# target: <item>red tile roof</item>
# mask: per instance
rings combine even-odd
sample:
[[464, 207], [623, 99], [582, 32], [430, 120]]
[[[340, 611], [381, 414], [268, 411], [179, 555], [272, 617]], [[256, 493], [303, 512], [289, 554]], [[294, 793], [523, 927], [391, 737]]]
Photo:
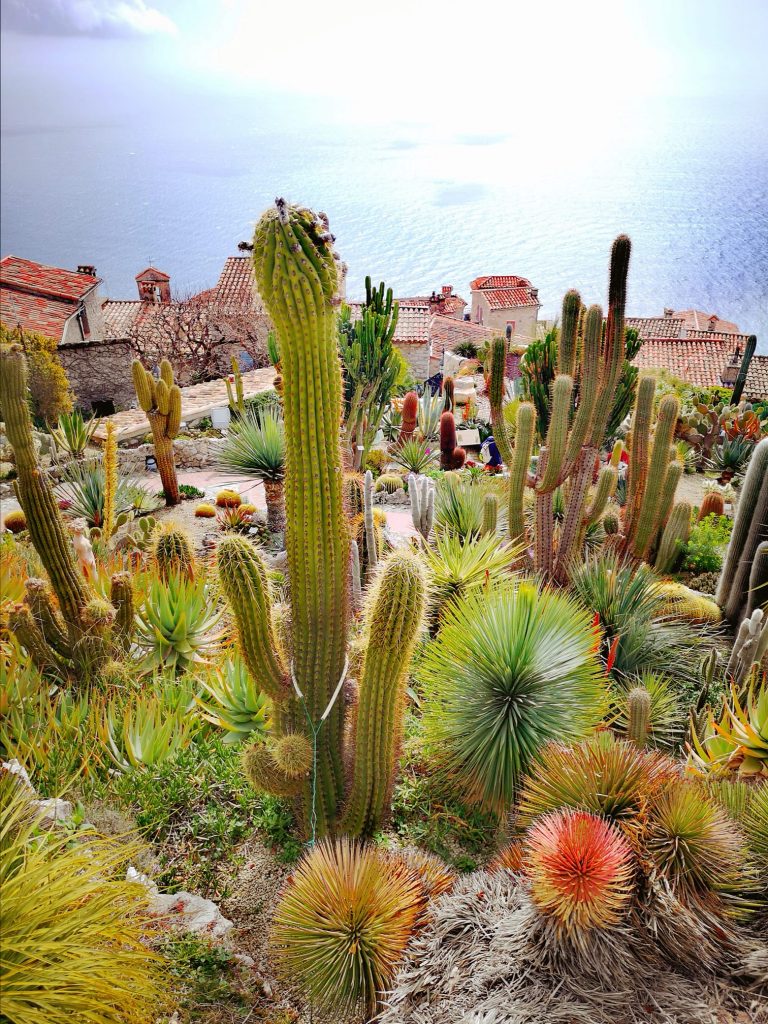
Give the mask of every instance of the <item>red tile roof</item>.
[[722, 320], [715, 314], [708, 314], [703, 311], [692, 310], [677, 311], [673, 313], [674, 317], [683, 319], [685, 328], [691, 331], [714, 331], [733, 334], [740, 332], [738, 326], [734, 323]]
[[675, 338], [666, 339], [649, 339], [642, 346], [634, 364], [643, 369], [665, 369], [674, 375], [696, 385], [705, 387], [722, 386], [722, 373], [727, 363], [733, 348], [732, 342], [708, 339], [704, 340], [691, 340]]
[[480, 346], [486, 341], [499, 336], [499, 331], [491, 328], [465, 321], [439, 315], [433, 315], [429, 325], [429, 335], [431, 343], [433, 358], [441, 357], [444, 350], [451, 350], [462, 341], [471, 341]]
[[148, 305], [140, 300], [106, 300], [102, 306], [105, 324], [105, 340], [124, 340], [127, 336], [128, 331], [142, 308]]
[[69, 271], [48, 266], [10, 255], [0, 259], [0, 284], [5, 288], [67, 302], [77, 302], [89, 291], [99, 283], [99, 278], [90, 274]]
[[78, 310], [75, 304], [29, 294], [0, 286], [0, 318], [9, 328], [14, 328], [18, 325], [27, 330], [37, 332], [60, 341], [66, 321]]
[[667, 339], [680, 337], [685, 321], [680, 317], [662, 316], [660, 317], [626, 317], [626, 326], [637, 330], [640, 339], [663, 338]]
[[136, 275], [135, 280], [140, 281], [170, 281], [170, 276], [166, 273], [156, 268], [150, 266], [144, 269], [143, 271]]
[[754, 355], [750, 364], [744, 390], [744, 397], [751, 400], [768, 399], [768, 355]]
[[[399, 307], [399, 314], [393, 340], [397, 345], [427, 344], [429, 340], [430, 321], [432, 314], [427, 304], [421, 305], [410, 304], [406, 301], [398, 299]], [[352, 320], [359, 318], [363, 304], [359, 302], [349, 302]], [[442, 316], [441, 319], [449, 319]]]
[[483, 289], [483, 295], [491, 309], [508, 309], [518, 307], [540, 305], [537, 297], [529, 287], [520, 287], [516, 288], [487, 290]]
[[398, 298], [397, 301], [403, 305], [412, 305], [419, 306], [424, 305], [431, 306], [434, 312], [461, 319], [467, 303], [464, 299], [457, 295], [451, 294], [433, 293], [433, 295]]
[[217, 283], [213, 291], [216, 299], [223, 302], [230, 301], [241, 302], [254, 300], [257, 294], [251, 256], [235, 256], [227, 258]]
[[721, 331], [689, 330], [686, 333], [686, 337], [690, 339], [723, 341], [730, 345], [732, 350], [738, 345], [743, 349], [750, 335], [740, 333]]
[[485, 275], [477, 278], [470, 283], [470, 290], [483, 290], [510, 289], [531, 287], [531, 282], [527, 279], [514, 275]]

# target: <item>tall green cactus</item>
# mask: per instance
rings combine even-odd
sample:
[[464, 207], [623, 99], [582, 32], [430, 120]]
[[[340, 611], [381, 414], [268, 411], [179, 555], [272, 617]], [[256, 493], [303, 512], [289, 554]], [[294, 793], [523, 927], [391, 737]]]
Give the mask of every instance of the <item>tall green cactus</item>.
[[[261, 217], [255, 232], [253, 254], [256, 284], [279, 337], [286, 446], [286, 541], [289, 587], [289, 645], [280, 645], [273, 624], [265, 566], [252, 546], [241, 538], [226, 538], [219, 547], [218, 562], [223, 590], [233, 610], [246, 666], [276, 706], [275, 734], [269, 746], [253, 748], [244, 757], [248, 774], [264, 788], [302, 796], [304, 826], [313, 837], [335, 831], [345, 800], [344, 742], [344, 697], [340, 694], [346, 678], [351, 558], [349, 528], [344, 506], [341, 443], [341, 378], [336, 329], [337, 271], [328, 224], [310, 211], [279, 201]], [[382, 563], [380, 584], [365, 631], [372, 649], [360, 683], [360, 707], [369, 707], [371, 716], [394, 700], [385, 750], [365, 711], [358, 710], [354, 747], [390, 779], [398, 726], [396, 696], [412, 650], [404, 641], [386, 678], [377, 671], [392, 635], [378, 626], [384, 619], [395, 632], [399, 621], [413, 627], [423, 614], [424, 596], [413, 576], [393, 555], [394, 565]], [[312, 747], [312, 766], [305, 772], [289, 773], [281, 742], [287, 735], [300, 734]], [[348, 751], [352, 778], [359, 778], [357, 752]], [[363, 488], [369, 512], [371, 479]], [[359, 817], [348, 827], [367, 828]], [[402, 633], [413, 644], [415, 629]], [[349, 806], [362, 806], [359, 796]]]
[[757, 339], [755, 335], [749, 335], [739, 368], [730, 401], [732, 405], [738, 405], [741, 400], [748, 373], [749, 368], [756, 349]]
[[177, 436], [181, 422], [182, 408], [180, 387], [174, 383], [172, 366], [167, 360], [162, 360], [160, 367], [160, 378], [156, 379], [143, 367], [139, 360], [134, 360], [132, 367], [133, 382], [140, 406], [145, 413], [151, 428], [157, 463], [167, 506], [173, 506], [179, 503], [180, 495], [174, 458], [173, 439]]
[[481, 529], [481, 536], [495, 536], [497, 531], [498, 515], [498, 510], [499, 504], [497, 495], [494, 493], [487, 493], [483, 499]]
[[749, 578], [749, 595], [745, 613], [748, 617], [756, 608], [765, 607], [768, 612], [768, 541], [762, 541], [756, 549]]
[[236, 415], [241, 417], [245, 415], [245, 410], [244, 389], [241, 370], [237, 358], [232, 354], [231, 361], [231, 375], [225, 379], [229, 407], [233, 415]]
[[679, 502], [673, 509], [660, 537], [654, 563], [657, 570], [663, 574], [671, 572], [682, 555], [682, 547], [687, 543], [690, 532], [690, 526], [692, 510], [690, 504], [686, 502]]
[[731, 622], [737, 622], [741, 618], [748, 603], [750, 569], [759, 545], [768, 539], [768, 437], [756, 444], [749, 464], [738, 503], [732, 532], [716, 593], [716, 600], [723, 607], [725, 615]]
[[170, 576], [178, 574], [188, 578], [194, 577], [195, 571], [195, 559], [193, 547], [189, 535], [174, 522], [170, 522], [160, 527], [155, 538], [154, 549], [155, 562], [161, 579], [167, 581]]
[[[660, 401], [646, 472], [642, 480], [634, 483], [633, 500], [639, 510], [636, 519], [632, 523], [632, 529], [627, 531], [628, 547], [636, 558], [643, 559], [647, 557], [663, 523], [664, 514], [668, 514], [674, 495], [672, 484], [676, 487], [680, 472], [679, 464], [674, 461], [672, 442], [679, 412], [679, 399], [670, 393]], [[633, 431], [633, 445], [639, 442], [641, 429], [649, 429], [645, 422], [636, 421]]]

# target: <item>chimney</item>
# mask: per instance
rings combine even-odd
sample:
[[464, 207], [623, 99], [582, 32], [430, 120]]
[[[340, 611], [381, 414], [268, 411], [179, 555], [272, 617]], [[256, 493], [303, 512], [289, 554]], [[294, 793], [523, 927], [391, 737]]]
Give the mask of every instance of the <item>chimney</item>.
[[442, 285], [441, 292], [444, 297], [448, 297], [452, 295], [453, 287], [452, 285]]
[[77, 270], [78, 273], [91, 276], [96, 276], [96, 270], [95, 266], [91, 265], [78, 265]]
[[674, 315], [674, 310], [670, 308], [664, 308], [664, 309], [663, 313], [664, 317], [673, 317]]
[[154, 304], [171, 302], [170, 283], [170, 276], [152, 267], [149, 267], [135, 277], [137, 285], [139, 297], [141, 301]]
[[538, 300], [538, 295], [539, 289], [536, 287], [531, 286], [530, 291], [532, 296], [534, 300]]

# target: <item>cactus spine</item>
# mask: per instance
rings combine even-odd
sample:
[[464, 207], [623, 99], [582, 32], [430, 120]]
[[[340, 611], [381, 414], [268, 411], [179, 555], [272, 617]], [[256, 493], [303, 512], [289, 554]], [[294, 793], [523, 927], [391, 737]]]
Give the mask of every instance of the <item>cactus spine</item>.
[[748, 467], [737, 508], [731, 537], [716, 593], [716, 600], [723, 607], [725, 616], [733, 623], [739, 620], [748, 602], [749, 577], [751, 565], [758, 547], [764, 541], [768, 540], [768, 437], [756, 444]]
[[139, 404], [147, 416], [151, 428], [157, 463], [167, 506], [179, 504], [180, 497], [174, 457], [173, 439], [177, 436], [181, 421], [181, 391], [174, 382], [171, 364], [166, 359], [160, 363], [160, 378], [156, 379], [143, 367], [139, 360], [134, 360], [132, 367], [133, 380]]
[[361, 674], [354, 732], [354, 770], [350, 793], [341, 828], [354, 834], [370, 835], [381, 823], [385, 816], [391, 793], [396, 757], [401, 738], [406, 675], [423, 620], [426, 597], [426, 586], [422, 565], [413, 553], [403, 550], [394, 553], [384, 562], [371, 590], [366, 618], [367, 644]]
[[680, 558], [682, 548], [687, 542], [690, 533], [691, 507], [688, 502], [680, 502], [675, 506], [663, 531], [658, 547], [654, 564], [657, 570], [663, 574], [671, 572]]
[[433, 524], [434, 517], [435, 485], [434, 481], [428, 477], [422, 476], [416, 477], [412, 472], [408, 478], [408, 489], [413, 525], [425, 541], [428, 540]]
[[484, 496], [482, 512], [481, 531], [481, 536], [495, 536], [497, 531], [498, 517], [498, 508], [499, 504], [497, 495], [493, 493], [489, 493]]

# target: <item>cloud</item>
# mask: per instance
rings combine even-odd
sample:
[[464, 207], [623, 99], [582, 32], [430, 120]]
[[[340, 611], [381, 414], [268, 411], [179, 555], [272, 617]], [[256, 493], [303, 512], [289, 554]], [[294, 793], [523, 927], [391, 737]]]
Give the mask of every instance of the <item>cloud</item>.
[[4, 0], [3, 29], [30, 35], [69, 36], [86, 36], [108, 38], [117, 38], [177, 33], [176, 25], [169, 17], [142, 0]]

